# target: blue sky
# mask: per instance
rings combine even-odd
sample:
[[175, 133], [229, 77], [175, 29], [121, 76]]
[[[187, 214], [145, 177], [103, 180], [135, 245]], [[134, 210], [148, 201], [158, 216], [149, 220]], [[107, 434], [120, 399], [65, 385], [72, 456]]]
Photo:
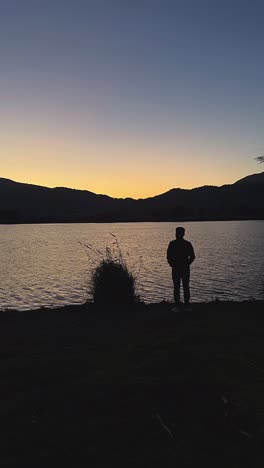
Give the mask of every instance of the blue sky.
[[263, 30], [264, 4], [259, 1], [241, 1], [113, 0], [30, 0], [16, 1], [8, 0], [0, 3], [0, 58], [1, 62], [0, 89], [0, 135], [2, 143], [0, 147], [1, 176], [21, 181], [51, 186], [61, 185], [86, 189], [115, 196], [148, 196], [163, 192], [173, 187], [192, 187], [205, 184], [222, 184], [232, 182], [246, 175], [261, 170], [253, 158], [264, 151], [263, 123], [264, 119], [264, 65], [263, 56], [264, 34]]

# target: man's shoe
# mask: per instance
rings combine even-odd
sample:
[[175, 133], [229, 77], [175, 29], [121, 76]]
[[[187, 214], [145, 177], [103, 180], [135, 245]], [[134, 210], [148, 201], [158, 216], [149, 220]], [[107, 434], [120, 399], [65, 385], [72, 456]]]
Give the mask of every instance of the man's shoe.
[[175, 313], [182, 311], [181, 310], [179, 306], [178, 305], [174, 305], [176, 306], [172, 307], [171, 311]]

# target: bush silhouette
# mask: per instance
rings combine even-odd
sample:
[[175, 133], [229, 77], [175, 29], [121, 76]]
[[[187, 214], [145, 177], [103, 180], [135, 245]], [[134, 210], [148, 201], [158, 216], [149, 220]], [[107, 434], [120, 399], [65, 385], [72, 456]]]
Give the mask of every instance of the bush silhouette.
[[137, 298], [135, 288], [135, 279], [132, 273], [128, 271], [127, 266], [113, 259], [103, 259], [93, 272], [91, 279], [91, 293], [94, 303], [99, 304], [110, 304], [114, 305], [129, 304], [136, 302]]
[[98, 304], [113, 305], [132, 304], [139, 301], [139, 297], [137, 294], [136, 289], [137, 275], [131, 272], [125, 261], [117, 238], [114, 234], [110, 233], [114, 240], [111, 244], [111, 248], [107, 247], [104, 252], [94, 247], [90, 244], [85, 244], [79, 243], [85, 248], [90, 264], [94, 265], [91, 274], [89, 288], [89, 297], [94, 303]]

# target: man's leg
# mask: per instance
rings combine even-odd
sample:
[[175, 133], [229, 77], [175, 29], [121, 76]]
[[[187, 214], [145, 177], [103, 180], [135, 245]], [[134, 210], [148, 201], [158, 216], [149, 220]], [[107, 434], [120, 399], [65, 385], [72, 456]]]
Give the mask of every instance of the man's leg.
[[182, 273], [182, 279], [184, 295], [184, 300], [185, 304], [188, 304], [190, 300], [190, 291], [189, 287], [190, 277], [190, 270], [188, 269]]
[[179, 272], [178, 272], [174, 269], [172, 269], [172, 276], [174, 287], [174, 298], [175, 304], [180, 304], [180, 287], [181, 277]]

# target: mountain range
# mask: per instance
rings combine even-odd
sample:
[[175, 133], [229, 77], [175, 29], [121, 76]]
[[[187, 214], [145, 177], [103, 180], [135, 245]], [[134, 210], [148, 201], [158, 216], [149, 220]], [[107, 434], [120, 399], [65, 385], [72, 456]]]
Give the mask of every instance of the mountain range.
[[0, 178], [0, 224], [26, 223], [77, 222], [172, 221], [205, 220], [264, 219], [264, 172], [250, 175], [232, 184], [220, 186], [204, 186], [192, 189], [184, 189], [174, 188], [162, 194], [144, 199], [120, 198], [114, 198], [104, 195], [99, 195], [92, 192], [61, 187], [52, 188], [16, 182], [5, 178]]

